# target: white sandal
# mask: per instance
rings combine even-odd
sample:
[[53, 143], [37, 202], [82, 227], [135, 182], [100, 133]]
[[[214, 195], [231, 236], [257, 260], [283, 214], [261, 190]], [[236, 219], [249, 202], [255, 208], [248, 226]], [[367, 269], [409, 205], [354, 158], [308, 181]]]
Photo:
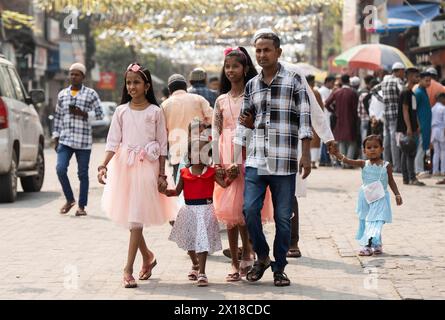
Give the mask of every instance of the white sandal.
[[207, 274], [198, 274], [197, 282], [197, 286], [199, 287], [203, 287], [208, 286], [208, 279], [206, 275]]

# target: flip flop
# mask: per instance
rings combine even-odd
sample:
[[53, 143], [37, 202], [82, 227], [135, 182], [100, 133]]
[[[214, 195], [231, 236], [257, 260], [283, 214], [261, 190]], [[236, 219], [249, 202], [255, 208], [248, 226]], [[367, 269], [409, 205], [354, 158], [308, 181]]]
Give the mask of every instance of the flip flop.
[[152, 269], [157, 265], [157, 261], [155, 258], [154, 261], [147, 267], [145, 267], [143, 266], [139, 274], [139, 280], [147, 280], [151, 277], [152, 273]]
[[136, 288], [137, 286], [137, 284], [133, 276], [131, 275], [129, 276], [124, 276], [123, 278], [123, 282], [124, 288]]
[[240, 273], [238, 272], [233, 272], [235, 273], [230, 273], [225, 277], [227, 278], [225, 278], [227, 282], [233, 282], [240, 281], [241, 279]]

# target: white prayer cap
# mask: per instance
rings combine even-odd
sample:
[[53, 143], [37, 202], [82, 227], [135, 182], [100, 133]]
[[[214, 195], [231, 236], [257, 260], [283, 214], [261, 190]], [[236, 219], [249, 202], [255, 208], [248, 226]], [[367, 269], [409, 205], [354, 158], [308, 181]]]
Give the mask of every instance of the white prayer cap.
[[79, 71], [83, 73], [83, 75], [86, 75], [86, 67], [81, 63], [74, 63], [74, 65], [73, 63], [69, 69], [69, 71], [75, 70]]
[[253, 39], [253, 43], [255, 43], [258, 38], [262, 35], [266, 34], [270, 34], [274, 35], [278, 37], [278, 35], [272, 29], [268, 28], [262, 28], [255, 32]]
[[395, 62], [392, 66], [392, 70], [394, 71], [395, 70], [405, 69], [405, 65], [403, 63], [399, 62]]

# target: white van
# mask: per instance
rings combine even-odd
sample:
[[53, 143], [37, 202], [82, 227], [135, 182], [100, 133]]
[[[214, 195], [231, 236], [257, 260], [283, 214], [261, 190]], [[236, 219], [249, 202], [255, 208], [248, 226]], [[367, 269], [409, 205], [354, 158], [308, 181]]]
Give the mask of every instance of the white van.
[[40, 191], [43, 183], [45, 169], [44, 154], [43, 150], [44, 146], [44, 136], [38, 113], [36, 111], [33, 104], [41, 103], [45, 99], [43, 90], [32, 90], [29, 97], [23, 85], [13, 64], [0, 55], [0, 202], [15, 202], [17, 194], [17, 179], [20, 178], [24, 192], [31, 192]]

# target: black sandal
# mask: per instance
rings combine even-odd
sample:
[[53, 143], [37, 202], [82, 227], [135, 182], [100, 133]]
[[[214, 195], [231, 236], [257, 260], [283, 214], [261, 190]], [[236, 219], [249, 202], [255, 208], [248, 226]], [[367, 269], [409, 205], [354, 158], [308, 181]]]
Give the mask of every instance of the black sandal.
[[270, 267], [270, 259], [268, 259], [266, 263], [259, 261], [260, 260], [255, 261], [254, 265], [253, 266], [248, 273], [247, 272], [246, 278], [249, 282], [253, 282], [257, 281], [261, 279], [266, 269]]
[[274, 272], [274, 285], [280, 287], [284, 286], [288, 286], [290, 285], [290, 281], [286, 274], [283, 272], [277, 271], [279, 272]]

